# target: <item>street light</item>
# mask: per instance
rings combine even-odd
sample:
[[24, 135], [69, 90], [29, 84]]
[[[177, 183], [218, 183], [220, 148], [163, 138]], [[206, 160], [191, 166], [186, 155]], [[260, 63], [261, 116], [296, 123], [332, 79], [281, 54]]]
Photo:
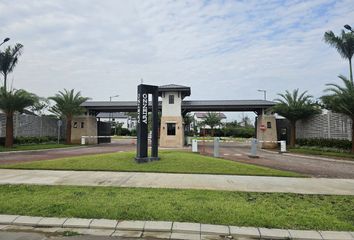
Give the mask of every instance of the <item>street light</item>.
[[0, 45], [0, 46], [6, 42], [10, 40], [10, 38], [5, 38], [1, 44]]
[[266, 100], [266, 93], [267, 91], [262, 89], [258, 89], [258, 92], [263, 92], [264, 96], [264, 100]]
[[113, 95], [115, 96], [110, 96], [110, 103], [112, 101], [112, 97], [113, 98], [119, 97], [119, 95]]
[[[120, 96], [119, 95], [116, 95], [108, 97], [110, 98], [110, 102], [112, 102], [112, 98], [116, 98]], [[109, 122], [111, 122], [112, 112], [111, 112], [109, 116]]]
[[345, 27], [344, 28], [352, 32], [354, 32], [351, 27], [351, 26], [347, 24], [343, 26]]

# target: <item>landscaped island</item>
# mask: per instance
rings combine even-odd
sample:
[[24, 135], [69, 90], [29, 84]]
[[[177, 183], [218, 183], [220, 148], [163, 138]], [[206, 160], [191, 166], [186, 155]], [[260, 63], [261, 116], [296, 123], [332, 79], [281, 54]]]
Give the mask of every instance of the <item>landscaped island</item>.
[[161, 160], [148, 163], [149, 164], [139, 164], [134, 161], [135, 152], [125, 152], [91, 155], [85, 156], [64, 158], [52, 160], [40, 161], [7, 165], [0, 166], [0, 168], [29, 169], [71, 170], [116, 171], [143, 172], [187, 173], [214, 174], [247, 175], [270, 176], [299, 177], [304, 176], [296, 173], [257, 166], [216, 158], [204, 156], [199, 154], [182, 151], [160, 151]]

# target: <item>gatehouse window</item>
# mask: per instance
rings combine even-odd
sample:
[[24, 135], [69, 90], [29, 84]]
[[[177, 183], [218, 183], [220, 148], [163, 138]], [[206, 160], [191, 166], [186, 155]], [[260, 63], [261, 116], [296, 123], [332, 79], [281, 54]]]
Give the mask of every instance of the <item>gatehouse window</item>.
[[84, 128], [84, 122], [81, 122], [81, 128]]
[[176, 135], [176, 124], [174, 123], [167, 123], [167, 135], [173, 136], [171, 135]]
[[78, 126], [78, 122], [74, 122], [73, 127], [73, 128], [77, 128]]
[[267, 122], [267, 128], [272, 128], [272, 126], [271, 122]]
[[169, 104], [174, 104], [174, 95], [169, 95]]

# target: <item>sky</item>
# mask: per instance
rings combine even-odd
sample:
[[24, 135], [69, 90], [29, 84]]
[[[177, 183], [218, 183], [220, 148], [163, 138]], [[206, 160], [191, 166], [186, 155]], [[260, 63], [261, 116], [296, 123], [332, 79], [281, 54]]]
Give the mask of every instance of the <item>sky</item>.
[[0, 50], [9, 45], [20, 43], [25, 46], [16, 68], [9, 78], [14, 88], [23, 88], [43, 97], [51, 96], [63, 89], [75, 89], [94, 100], [109, 100], [109, 96], [120, 95], [113, 100], [136, 100], [136, 87], [142, 80], [144, 84], [161, 85], [173, 83], [192, 87], [190, 100], [235, 99], [263, 99], [263, 94], [256, 89], [265, 89], [269, 100], [276, 98], [278, 93], [298, 88], [302, 91], [306, 90], [316, 98], [321, 96], [326, 83], [333, 82], [339, 83], [338, 74], [349, 75], [348, 64], [337, 52], [323, 41], [325, 31], [332, 30], [338, 35], [346, 23], [354, 26], [354, 0], [310, 0], [306, 1], [290, 0], [195, 1], [143, 0], [103, 0], [99, 1], [83, 0], [0, 0], [0, 38], [11, 37], [9, 42], [1, 46]]

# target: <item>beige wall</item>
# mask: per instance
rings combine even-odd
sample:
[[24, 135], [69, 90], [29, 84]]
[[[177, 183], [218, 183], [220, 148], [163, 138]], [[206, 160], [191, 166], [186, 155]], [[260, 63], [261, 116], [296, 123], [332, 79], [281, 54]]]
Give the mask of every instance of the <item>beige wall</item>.
[[[277, 140], [276, 120], [274, 115], [259, 115], [257, 123], [257, 136], [258, 140], [263, 141], [277, 141]], [[269, 149], [273, 148], [277, 148], [278, 144], [276, 142], [272, 143], [266, 142], [262, 144], [262, 148]], [[266, 126], [266, 128], [264, 131], [260, 130], [261, 123], [262, 124]], [[270, 123], [271, 127], [272, 128], [267, 128], [267, 123]]]
[[[165, 92], [163, 96], [162, 94], [162, 116], [181, 116], [181, 105], [182, 101], [181, 94], [178, 94], [178, 92]], [[174, 95], [174, 104], [169, 104], [169, 95]]]
[[[81, 137], [84, 136], [97, 136], [97, 121], [95, 116], [77, 116], [73, 118], [72, 125], [71, 137], [72, 143], [79, 144], [81, 143]], [[87, 139], [86, 140], [86, 144], [97, 144], [97, 138], [89, 138]], [[74, 126], [75, 122], [77, 123], [77, 127]], [[82, 128], [82, 124], [83, 122], [83, 126]]]
[[[184, 144], [184, 139], [183, 122], [183, 118], [180, 116], [162, 116], [161, 118], [160, 139], [160, 147], [161, 147], [182, 148]], [[167, 123], [175, 123], [176, 125], [176, 135], [172, 136], [167, 135]]]

